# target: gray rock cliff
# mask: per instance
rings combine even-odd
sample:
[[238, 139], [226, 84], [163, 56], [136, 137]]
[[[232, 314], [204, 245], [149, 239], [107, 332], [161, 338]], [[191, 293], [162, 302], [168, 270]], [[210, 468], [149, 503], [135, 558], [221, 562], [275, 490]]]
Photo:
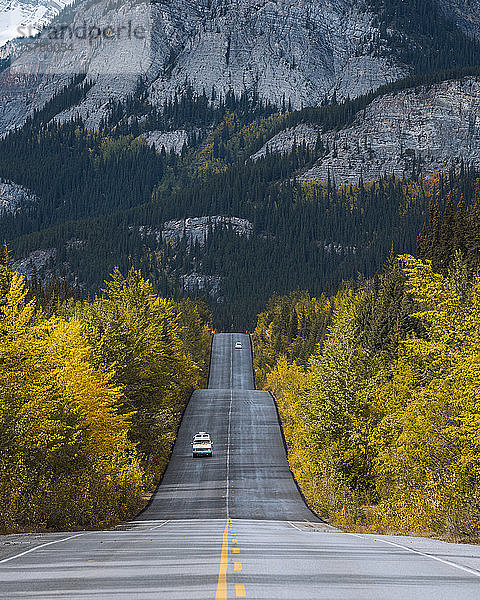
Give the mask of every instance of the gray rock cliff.
[[148, 83], [148, 102], [157, 106], [189, 82], [198, 92], [216, 89], [217, 93], [255, 91], [263, 98], [279, 105], [289, 100], [294, 108], [317, 104], [335, 92], [337, 97], [356, 96], [408, 73], [406, 66], [392, 62], [375, 24], [375, 16], [366, 10], [362, 0], [199, 0], [152, 4], [130, 0], [117, 4], [107, 0], [96, 2], [81, 0], [70, 11], [73, 30], [81, 26], [105, 28], [110, 26], [116, 31], [131, 24], [142, 26], [146, 33], [142, 39], [135, 39], [124, 31], [115, 38], [95, 37], [91, 40], [68, 39], [68, 46], [47, 44], [45, 39], [57, 22], [45, 30], [44, 37], [29, 43], [17, 51], [13, 65], [0, 75], [0, 132], [16, 125], [36, 108], [40, 107], [62, 87], [74, 73], [85, 73], [94, 84], [80, 105], [71, 107], [61, 117], [65, 119], [78, 114], [85, 118], [89, 127], [96, 128], [105, 113], [108, 100], [125, 98], [134, 91], [140, 76]]
[[[365, 181], [375, 180], [385, 174], [393, 174], [399, 177], [446, 170], [452, 166], [458, 166], [462, 161], [480, 167], [480, 79], [467, 78], [461, 81], [451, 81], [429, 87], [424, 87], [378, 98], [359, 114], [351, 126], [339, 131], [329, 131], [321, 136], [324, 147], [328, 149], [326, 155], [300, 178], [305, 181], [327, 180], [329, 174], [336, 184], [358, 183], [360, 177]], [[291, 140], [293, 135], [292, 131], [278, 135], [288, 135]], [[275, 145], [274, 139], [268, 143]]]
[[0, 182], [0, 218], [6, 214], [15, 214], [26, 208], [30, 205], [39, 201], [39, 198], [30, 191], [22, 186], [9, 182]]

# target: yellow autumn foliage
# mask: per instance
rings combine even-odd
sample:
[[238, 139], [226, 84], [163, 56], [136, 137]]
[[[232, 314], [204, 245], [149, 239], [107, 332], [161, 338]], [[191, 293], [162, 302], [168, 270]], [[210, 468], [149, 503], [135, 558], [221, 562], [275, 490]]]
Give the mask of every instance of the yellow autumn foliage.
[[378, 425], [377, 479], [382, 501], [375, 517], [377, 523], [385, 527], [395, 524], [396, 528], [440, 531], [450, 534], [478, 535], [479, 531], [480, 509], [480, 279], [476, 275], [471, 282], [461, 263], [448, 277], [434, 273], [430, 264], [404, 255], [402, 260], [407, 278], [407, 288], [418, 303], [419, 311], [415, 314], [425, 326], [425, 336], [406, 339], [401, 342], [397, 361], [392, 365], [392, 380], [378, 390], [378, 402], [387, 407], [389, 415]]
[[[0, 263], [0, 531], [53, 528], [58, 529], [107, 526], [132, 516], [143, 506], [145, 491], [153, 486], [164, 469], [180, 417], [193, 387], [199, 384], [204, 370], [209, 339], [208, 313], [200, 315], [195, 305], [186, 303], [184, 307], [158, 297], [149, 283], [133, 270], [125, 279], [117, 269], [108, 283], [105, 295], [95, 301], [71, 302], [57, 308], [56, 315], [48, 319], [27, 296], [28, 291], [22, 277]], [[190, 354], [195, 348], [203, 348], [202, 363], [197, 364]]]
[[267, 375], [267, 386], [275, 395], [285, 430], [291, 467], [312, 507], [325, 516], [344, 526], [366, 528], [372, 531], [434, 532], [452, 536], [478, 536], [480, 532], [480, 277], [470, 273], [458, 255], [448, 276], [434, 272], [431, 263], [418, 260], [411, 256], [402, 256], [377, 280], [368, 281], [337, 295], [329, 328], [307, 366], [303, 368], [281, 356]]
[[120, 414], [118, 408], [122, 390], [112, 382], [113, 373], [93, 367], [92, 350], [85, 338], [81, 324], [78, 320], [46, 319], [35, 311], [33, 302], [27, 302], [24, 282], [20, 276], [13, 273], [10, 286], [0, 307], [0, 461], [0, 529], [8, 530], [18, 525], [68, 528], [74, 525], [101, 525], [123, 517], [140, 504], [142, 490], [142, 473], [135, 447], [128, 439], [131, 415]]

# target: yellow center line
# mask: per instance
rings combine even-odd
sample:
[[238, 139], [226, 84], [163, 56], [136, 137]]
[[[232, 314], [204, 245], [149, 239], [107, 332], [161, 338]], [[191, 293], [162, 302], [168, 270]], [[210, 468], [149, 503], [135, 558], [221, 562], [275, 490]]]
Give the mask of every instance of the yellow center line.
[[242, 598], [246, 597], [246, 593], [245, 586], [242, 584], [235, 584], [235, 596], [238, 597], [242, 597]]
[[236, 571], [241, 571], [242, 569], [242, 563], [240, 562], [234, 562], [233, 570]]
[[228, 530], [229, 522], [228, 518], [224, 531], [223, 536], [221, 553], [220, 566], [217, 586], [215, 600], [227, 600], [227, 577], [228, 555]]
[[233, 545], [234, 544], [238, 543], [238, 540], [234, 538], [232, 540]]
[[240, 552], [239, 548], [232, 548], [232, 553], [238, 553]]

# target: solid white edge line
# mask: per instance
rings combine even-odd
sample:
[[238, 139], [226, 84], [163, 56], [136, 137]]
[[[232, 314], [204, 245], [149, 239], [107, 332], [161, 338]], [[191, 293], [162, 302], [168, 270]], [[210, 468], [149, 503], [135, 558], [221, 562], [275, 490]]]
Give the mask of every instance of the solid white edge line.
[[169, 523], [169, 520], [165, 520], [165, 521], [158, 525], [150, 528], [149, 527], [148, 531], [154, 530], [162, 527], [168, 523]]
[[164, 522], [166, 520], [158, 519], [150, 519], [146, 520], [140, 520], [128, 521], [124, 524], [130, 525], [128, 524], [140, 524], [142, 523], [147, 524]]
[[[477, 577], [480, 577], [480, 571], [475, 569], [470, 568], [436, 556], [435, 555], [426, 553], [398, 543], [376, 537], [372, 540], [369, 536], [373, 536], [376, 534], [367, 534], [363, 535], [349, 532], [343, 532], [347, 535], [355, 537], [363, 540], [370, 541], [379, 542], [399, 548], [411, 553], [433, 560], [454, 568], [461, 570]], [[297, 529], [306, 533], [316, 533], [302, 530], [293, 523], [289, 521], [290, 524]], [[326, 525], [333, 528], [331, 525], [325, 524]]]
[[307, 531], [303, 530], [292, 522], [291, 521], [287, 521], [289, 522], [287, 523], [299, 531], [303, 533], [307, 533], [305, 532]]
[[63, 542], [86, 535], [86, 533], [82, 533], [74, 535], [64, 538], [56, 540], [46, 543], [40, 545], [20, 553], [10, 557], [0, 560], [0, 564], [3, 564], [12, 560], [19, 558], [42, 548], [55, 544]]
[[[375, 538], [374, 541], [379, 542], [397, 547], [411, 553], [416, 554], [421, 556], [441, 563], [463, 571], [473, 575], [480, 578], [480, 571], [467, 567], [458, 564], [448, 560], [440, 558], [440, 557], [413, 549], [398, 543], [383, 539]], [[352, 533], [347, 534], [361, 539], [370, 539], [361, 535]]]
[[[315, 523], [307, 521], [297, 521], [297, 523], [304, 523], [311, 526], [315, 528], [320, 526], [324, 527], [328, 527], [332, 529], [336, 532], [343, 533], [345, 533], [341, 530], [325, 522]], [[287, 521], [290, 525], [299, 531], [303, 533], [320, 533], [317, 531], [311, 531], [303, 529], [302, 529], [295, 524], [295, 522], [291, 521]]]

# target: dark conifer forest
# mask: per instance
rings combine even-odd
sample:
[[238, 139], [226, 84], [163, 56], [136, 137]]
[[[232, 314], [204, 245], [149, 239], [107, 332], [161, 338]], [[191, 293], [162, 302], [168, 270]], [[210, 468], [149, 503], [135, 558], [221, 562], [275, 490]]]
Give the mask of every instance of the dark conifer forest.
[[[189, 86], [184, 94], [175, 95], [158, 110], [146, 101], [146, 85], [140, 80], [136, 92], [124, 103], [109, 101], [108, 115], [94, 132], [78, 117], [61, 124], [51, 117], [85, 98], [92, 84], [79, 75], [22, 126], [0, 139], [0, 177], [26, 188], [41, 200], [0, 218], [0, 237], [8, 243], [14, 261], [39, 250], [48, 250], [51, 258], [38, 269], [33, 263], [26, 270], [29, 278], [38, 277], [43, 283], [64, 277], [80, 298], [95, 294], [102, 286], [105, 276], [116, 266], [125, 271], [134, 266], [153, 282], [161, 294], [176, 299], [185, 295], [205, 297], [213, 312], [218, 329], [250, 329], [271, 296], [303, 288], [314, 295], [335, 291], [343, 282], [366, 278], [379, 271], [390, 253], [414, 252], [422, 227], [428, 224], [432, 206], [448, 206], [460, 194], [465, 212], [475, 201], [479, 174], [467, 165], [453, 172], [426, 179], [400, 180], [388, 175], [375, 183], [337, 187], [334, 180], [303, 185], [298, 179], [325, 151], [320, 142], [314, 147], [298, 143], [287, 153], [269, 152], [255, 160], [251, 158], [274, 134], [301, 123], [314, 124], [320, 132], [345, 127], [378, 96], [420, 86], [429, 86], [447, 79], [479, 74], [476, 43], [451, 37], [458, 60], [448, 63], [441, 52], [431, 48], [438, 60], [414, 69], [411, 76], [358, 98], [338, 103], [334, 98], [319, 106], [293, 111], [287, 98], [279, 109], [251, 94], [218, 96], [214, 89], [197, 95]], [[167, 221], [208, 216], [238, 217], [250, 221], [252, 230], [241, 235], [228, 226], [211, 228], [204, 243], [162, 239], [162, 228]], [[186, 140], [180, 152], [156, 150], [141, 135], [153, 130], [167, 132], [186, 131]], [[388, 6], [378, 11], [391, 18]], [[441, 30], [440, 21], [431, 24]]]

